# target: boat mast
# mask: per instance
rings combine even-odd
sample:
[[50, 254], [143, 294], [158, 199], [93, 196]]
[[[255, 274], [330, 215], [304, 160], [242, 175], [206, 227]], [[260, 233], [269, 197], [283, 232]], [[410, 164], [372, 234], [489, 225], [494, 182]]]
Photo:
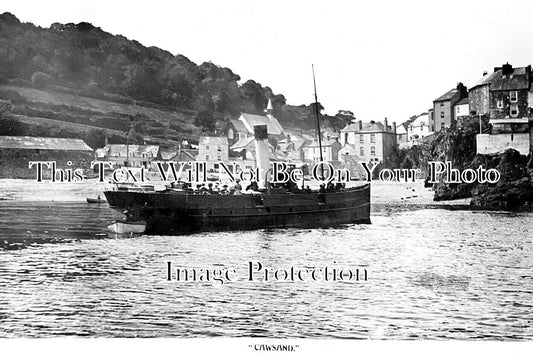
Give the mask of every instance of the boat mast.
[[[321, 134], [319, 116], [319, 112], [317, 95], [316, 84], [314, 68], [314, 66], [312, 63], [313, 80], [314, 88], [315, 108], [315, 112], [317, 128], [318, 141], [319, 145], [320, 155], [320, 162], [323, 162], [322, 144], [321, 139]], [[324, 168], [322, 163], [321, 165], [321, 169], [322, 179], [324, 178]]]

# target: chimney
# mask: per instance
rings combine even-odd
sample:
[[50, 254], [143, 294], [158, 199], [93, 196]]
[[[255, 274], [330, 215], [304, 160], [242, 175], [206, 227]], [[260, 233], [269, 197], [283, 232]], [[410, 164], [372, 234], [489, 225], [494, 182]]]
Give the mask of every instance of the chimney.
[[290, 134], [287, 134], [286, 138], [286, 142], [289, 143], [291, 142], [291, 139]]
[[388, 132], [388, 121], [386, 117], [384, 119], [384, 131], [387, 132]]
[[507, 75], [512, 74], [513, 70], [512, 64], [511, 66], [508, 62], [506, 64], [502, 65], [502, 75]]
[[392, 122], [392, 128], [394, 133], [396, 134], [396, 130], [397, 126], [396, 128], [396, 122]]
[[362, 125], [363, 127], [362, 122], [360, 119], [358, 122], [358, 126], [359, 130], [362, 130]]
[[256, 163], [258, 171], [258, 176], [257, 178], [259, 188], [266, 188], [267, 186], [268, 176], [270, 165], [267, 125], [255, 125], [254, 128], [255, 145], [256, 155]]

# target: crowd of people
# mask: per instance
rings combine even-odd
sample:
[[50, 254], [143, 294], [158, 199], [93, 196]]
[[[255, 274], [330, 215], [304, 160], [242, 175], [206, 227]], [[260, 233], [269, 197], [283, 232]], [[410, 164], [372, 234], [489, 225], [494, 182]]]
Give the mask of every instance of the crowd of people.
[[[251, 194], [261, 192], [257, 182], [253, 181], [249, 182], [244, 190], [240, 180], [238, 180], [233, 184], [228, 184], [224, 183], [212, 182], [197, 185], [195, 190], [190, 183], [178, 181], [177, 183], [171, 183], [171, 189], [185, 191], [197, 194], [209, 194], [232, 195]], [[271, 184], [270, 188], [284, 191], [292, 193], [311, 193], [312, 191], [308, 185], [304, 187], [300, 188], [293, 182], [289, 180], [288, 182], [280, 184]], [[345, 190], [345, 183], [335, 183], [330, 182], [327, 184], [321, 184], [318, 191], [322, 193], [341, 191]]]

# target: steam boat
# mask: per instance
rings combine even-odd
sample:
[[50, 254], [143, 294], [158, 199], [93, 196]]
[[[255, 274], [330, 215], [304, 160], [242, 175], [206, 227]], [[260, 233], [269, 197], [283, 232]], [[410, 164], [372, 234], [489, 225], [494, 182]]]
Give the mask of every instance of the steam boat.
[[[104, 191], [109, 206], [127, 216], [119, 225], [113, 224], [115, 230], [125, 229], [130, 224], [135, 227], [145, 226], [144, 234], [176, 235], [204, 231], [243, 230], [273, 228], [292, 228], [325, 227], [354, 223], [370, 223], [370, 184], [365, 184], [357, 187], [332, 189], [316, 191], [303, 190], [272, 189], [268, 179], [270, 163], [269, 154], [267, 125], [255, 125], [254, 129], [256, 158], [260, 174], [265, 179], [259, 181], [258, 189], [250, 194], [206, 194], [200, 191], [167, 189], [163, 191], [123, 189]], [[321, 145], [319, 117], [315, 86], [315, 110], [319, 145]], [[322, 150], [320, 146], [320, 157], [322, 162]]]
[[186, 192], [167, 191], [157, 192], [122, 191], [106, 191], [105, 195], [111, 207], [126, 214], [126, 221], [138, 222], [143, 220], [146, 224], [145, 234], [156, 234], [173, 235], [204, 231], [241, 230], [272, 228], [305, 227], [324, 227], [349, 223], [370, 223], [370, 185], [366, 184], [359, 187], [345, 189], [344, 191], [322, 193], [318, 192], [288, 193], [268, 192], [257, 194], [227, 195], [203, 195]]

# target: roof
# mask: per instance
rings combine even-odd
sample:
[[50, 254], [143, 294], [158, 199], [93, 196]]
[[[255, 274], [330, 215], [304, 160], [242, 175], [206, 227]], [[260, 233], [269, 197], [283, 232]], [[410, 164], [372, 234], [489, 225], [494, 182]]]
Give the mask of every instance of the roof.
[[198, 150], [192, 149], [180, 149], [175, 155], [170, 158], [171, 161], [183, 162], [184, 161], [195, 161], [198, 154]]
[[[336, 140], [332, 139], [322, 139], [321, 143], [322, 147], [327, 147], [331, 146], [336, 143], [340, 143]], [[318, 141], [314, 141], [307, 146], [309, 147], [319, 147], [319, 145]]]
[[479, 81], [472, 85], [470, 89], [468, 90], [472, 90], [480, 86], [487, 85], [491, 84], [493, 79], [494, 79], [496, 73], [495, 72], [493, 73], [487, 74], [482, 77]]
[[244, 124], [244, 123], [239, 120], [235, 119], [231, 119], [230, 121], [233, 125], [236, 131], [243, 132], [249, 132]]
[[227, 137], [223, 137], [205, 136], [201, 136], [199, 140], [199, 145], [228, 145], [228, 142]]
[[87, 145], [82, 139], [66, 138], [35, 137], [25, 136], [0, 136], [0, 148], [21, 149], [57, 150], [64, 151], [82, 151], [93, 152], [93, 149]]
[[164, 160], [168, 160], [175, 156], [177, 153], [178, 152], [177, 149], [166, 150], [162, 149], [160, 150], [161, 156], [161, 158]]
[[253, 137], [248, 137], [240, 139], [239, 140], [229, 148], [232, 150], [240, 150], [244, 149], [254, 141], [256, 139]]
[[494, 73], [494, 77], [492, 81], [490, 89], [491, 91], [510, 90], [520, 90], [524, 89], [528, 90], [530, 81], [529, 78], [529, 70], [525, 67], [520, 67], [516, 68], [512, 68], [512, 73], [504, 76], [501, 69]]
[[419, 115], [413, 120], [409, 123], [409, 127], [419, 127], [423, 125], [429, 125], [429, 115], [428, 113], [424, 113], [420, 115]]
[[107, 144], [103, 149], [98, 149], [96, 153], [98, 158], [107, 157], [127, 157], [127, 152], [134, 157], [141, 157], [145, 154], [148, 154], [152, 157], [157, 157], [159, 152], [159, 145], [137, 145], [115, 144]]
[[469, 104], [469, 100], [467, 96], [466, 98], [464, 98], [459, 101], [455, 104], [455, 106], [462, 105], [467, 105]]
[[403, 126], [405, 125], [400, 125], [397, 127], [396, 134], [398, 135], [402, 135], [407, 133], [407, 131], [405, 127]]
[[249, 133], [254, 133], [254, 126], [259, 125], [267, 125], [268, 134], [276, 135], [280, 135], [284, 132], [283, 128], [276, 118], [272, 116], [271, 118], [264, 116], [242, 113], [239, 119], [246, 127]]
[[359, 126], [357, 123], [351, 124], [342, 129], [341, 132], [386, 132], [382, 123], [378, 122], [372, 122], [368, 123], [364, 123], [362, 124], [362, 128], [360, 131]]
[[459, 94], [459, 91], [455, 88], [453, 89], [452, 89], [443, 95], [434, 100], [434, 102], [443, 101], [447, 101], [452, 99], [455, 95]]

